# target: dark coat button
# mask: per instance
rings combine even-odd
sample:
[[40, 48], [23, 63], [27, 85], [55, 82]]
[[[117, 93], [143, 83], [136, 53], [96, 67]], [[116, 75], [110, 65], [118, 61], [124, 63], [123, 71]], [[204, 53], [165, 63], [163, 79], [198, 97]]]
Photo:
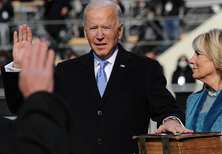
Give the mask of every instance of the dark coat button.
[[102, 111], [98, 111], [97, 114], [101, 116], [102, 115], [103, 115]]
[[102, 141], [99, 137], [97, 140], [97, 144], [100, 144], [98, 145], [102, 144]]

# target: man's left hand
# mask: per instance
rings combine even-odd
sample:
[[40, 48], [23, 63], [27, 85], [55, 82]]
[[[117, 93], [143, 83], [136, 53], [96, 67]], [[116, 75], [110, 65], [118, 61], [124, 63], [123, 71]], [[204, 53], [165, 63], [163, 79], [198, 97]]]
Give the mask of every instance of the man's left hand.
[[191, 130], [190, 130], [186, 128], [181, 125], [180, 125], [178, 121], [173, 119], [168, 119], [163, 123], [165, 124], [160, 125], [158, 129], [156, 130], [155, 131], [156, 135], [157, 134], [164, 132], [179, 133], [192, 133], [195, 131]]

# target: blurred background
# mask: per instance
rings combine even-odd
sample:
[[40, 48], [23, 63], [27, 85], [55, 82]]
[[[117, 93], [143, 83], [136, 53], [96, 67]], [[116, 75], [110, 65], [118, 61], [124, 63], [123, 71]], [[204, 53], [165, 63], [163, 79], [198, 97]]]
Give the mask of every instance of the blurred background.
[[[222, 14], [221, 10], [222, 4], [222, 0], [134, 0], [112, 0], [121, 7], [123, 13], [124, 35], [120, 42], [128, 51], [137, 53], [158, 60], [160, 64], [167, 81], [167, 88], [171, 91], [178, 101], [178, 103], [185, 111], [186, 104], [186, 100], [189, 94], [202, 88], [202, 84], [192, 78], [192, 68], [188, 62], [194, 53], [191, 45], [192, 41], [196, 36], [213, 28], [222, 28]], [[22, 0], [18, 1], [10, 0], [0, 0], [0, 66], [12, 61], [13, 32], [18, 30], [19, 26], [25, 24], [30, 27], [33, 33], [33, 41], [37, 38], [48, 42], [50, 48], [52, 48], [56, 51], [55, 64], [62, 61], [80, 56], [90, 51], [90, 48], [86, 39], [84, 38], [82, 22], [83, 11], [86, 5], [93, 0]], [[4, 99], [4, 90], [0, 79], [0, 114], [6, 116], [12, 115], [8, 109]]]

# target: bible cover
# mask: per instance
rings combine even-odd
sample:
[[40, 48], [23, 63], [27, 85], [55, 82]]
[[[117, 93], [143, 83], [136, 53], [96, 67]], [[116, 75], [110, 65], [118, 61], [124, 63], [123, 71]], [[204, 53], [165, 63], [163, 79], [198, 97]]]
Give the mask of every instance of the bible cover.
[[204, 154], [222, 154], [222, 144], [220, 138], [221, 135], [222, 137], [222, 132], [216, 132], [214, 133], [196, 133], [182, 134], [178, 133], [174, 134], [170, 133], [154, 134], [149, 134], [137, 136], [132, 136], [134, 137], [132, 138], [137, 140], [140, 153], [141, 154], [199, 154], [197, 153]]

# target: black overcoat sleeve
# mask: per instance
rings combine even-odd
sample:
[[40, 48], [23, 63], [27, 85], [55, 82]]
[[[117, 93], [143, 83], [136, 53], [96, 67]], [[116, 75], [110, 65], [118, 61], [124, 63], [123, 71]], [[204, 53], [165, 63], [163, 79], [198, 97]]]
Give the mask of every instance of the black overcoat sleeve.
[[[22, 108], [21, 108], [17, 119], [13, 121], [4, 118], [0, 118], [0, 136], [1, 134], [0, 143], [0, 153], [15, 154], [21, 153], [24, 154], [70, 154], [74, 153], [83, 154], [90, 154], [83, 147], [79, 130], [78, 130], [74, 115], [71, 111], [69, 105], [63, 100], [57, 96], [46, 92], [38, 92], [31, 95], [26, 101]], [[77, 143], [73, 140], [81, 141]]]
[[5, 96], [6, 102], [10, 111], [14, 114], [18, 114], [18, 112], [22, 105], [24, 101], [23, 97], [19, 89], [18, 84], [19, 73], [17, 72], [6, 72], [4, 67], [5, 65], [1, 67], [2, 80], [4, 88], [5, 94]]

